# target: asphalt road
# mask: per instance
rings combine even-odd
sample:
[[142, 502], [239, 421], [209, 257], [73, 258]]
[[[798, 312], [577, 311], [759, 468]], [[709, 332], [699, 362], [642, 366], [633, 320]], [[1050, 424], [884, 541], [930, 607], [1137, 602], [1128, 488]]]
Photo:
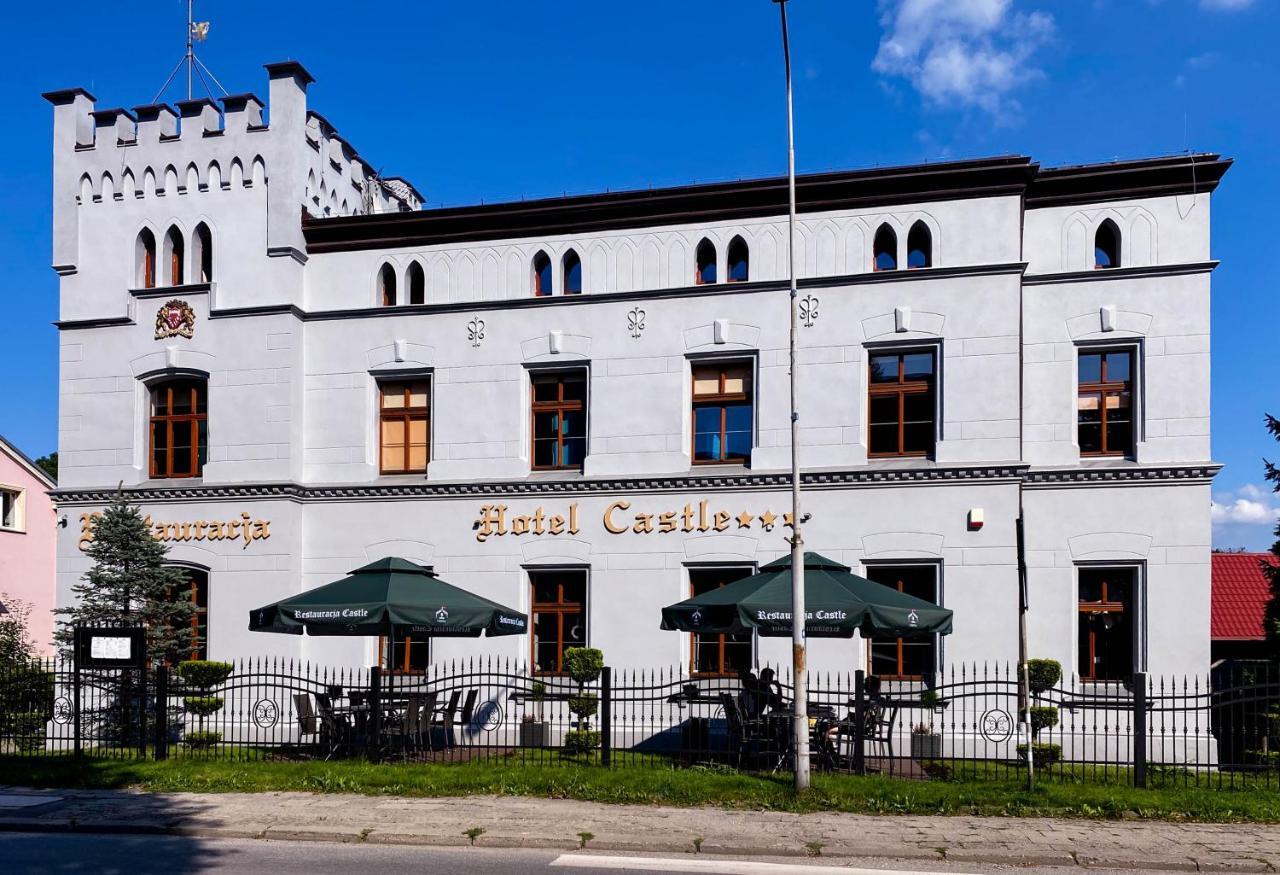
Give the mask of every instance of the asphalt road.
[[[452, 875], [509, 875], [538, 872], [584, 875], [625, 872], [696, 872], [735, 875], [807, 875], [879, 873], [943, 873], [974, 875], [1003, 871], [999, 867], [877, 860], [858, 863], [868, 868], [852, 868], [848, 861], [797, 860], [765, 863], [715, 856], [652, 857], [641, 859], [625, 854], [594, 851], [567, 853], [556, 851], [241, 840], [215, 840], [163, 836], [0, 833], [0, 871], [6, 875], [31, 875], [49, 873], [93, 873], [97, 875], [180, 875], [184, 873], [235, 873], [241, 875], [324, 875], [328, 873], [392, 872], [445, 873]], [[1021, 869], [1017, 872], [1067, 875], [1073, 869]]]

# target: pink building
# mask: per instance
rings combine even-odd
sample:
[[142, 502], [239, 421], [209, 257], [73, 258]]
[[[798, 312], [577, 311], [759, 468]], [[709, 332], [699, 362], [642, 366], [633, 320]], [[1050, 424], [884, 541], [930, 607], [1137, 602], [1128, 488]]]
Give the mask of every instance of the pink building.
[[0, 595], [0, 601], [7, 597], [31, 603], [30, 631], [39, 653], [47, 655], [53, 652], [52, 634], [54, 625], [52, 611], [55, 605], [55, 576], [57, 515], [56, 508], [48, 492], [57, 485], [42, 469], [0, 435]]

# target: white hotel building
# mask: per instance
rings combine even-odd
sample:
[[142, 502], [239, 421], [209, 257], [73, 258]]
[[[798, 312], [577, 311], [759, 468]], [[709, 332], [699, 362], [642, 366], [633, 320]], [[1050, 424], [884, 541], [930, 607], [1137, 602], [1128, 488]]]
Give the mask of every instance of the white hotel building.
[[[81, 524], [123, 484], [190, 575], [210, 658], [282, 654], [334, 665], [374, 665], [378, 641], [248, 633], [249, 609], [332, 580], [380, 556], [401, 556], [432, 566], [446, 580], [532, 614], [532, 636], [408, 643], [397, 664], [497, 653], [554, 672], [564, 646], [589, 642], [615, 667], [675, 666], [707, 674], [789, 657], [786, 639], [700, 640], [659, 629], [659, 608], [741, 575], [786, 553], [789, 449], [786, 188], [782, 178], [428, 210], [404, 179], [380, 179], [326, 119], [308, 108], [309, 73], [293, 62], [269, 65], [269, 102], [250, 96], [105, 110], [82, 88], [46, 94], [54, 109], [54, 266], [60, 277], [60, 488], [59, 603], [87, 569]], [[955, 610], [954, 634], [940, 642], [814, 640], [809, 662], [822, 671], [869, 666], [884, 677], [918, 677], [966, 663], [1017, 658], [1017, 516], [1025, 511], [1032, 656], [1053, 657], [1081, 678], [1118, 679], [1134, 669], [1194, 674], [1209, 668], [1210, 482], [1210, 200], [1230, 160], [1201, 154], [1049, 169], [1021, 156], [800, 176], [796, 262], [800, 279], [799, 400], [807, 548]]]

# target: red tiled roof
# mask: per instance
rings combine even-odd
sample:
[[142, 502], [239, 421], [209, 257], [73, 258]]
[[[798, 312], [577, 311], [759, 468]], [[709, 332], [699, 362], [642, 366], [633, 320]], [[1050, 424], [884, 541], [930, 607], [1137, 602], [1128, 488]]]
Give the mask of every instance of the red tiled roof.
[[1212, 559], [1211, 640], [1260, 640], [1264, 638], [1263, 614], [1269, 595], [1269, 583], [1259, 564], [1263, 559], [1277, 565], [1277, 558], [1271, 553], [1213, 553]]

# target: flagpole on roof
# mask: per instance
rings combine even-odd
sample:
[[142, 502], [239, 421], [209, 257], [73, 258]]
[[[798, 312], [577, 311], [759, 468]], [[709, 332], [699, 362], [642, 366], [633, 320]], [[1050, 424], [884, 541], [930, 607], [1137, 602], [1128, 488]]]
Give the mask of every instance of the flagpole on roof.
[[786, 4], [789, 0], [772, 0], [779, 5], [786, 81], [789, 209], [788, 218], [789, 329], [790, 410], [792, 519], [791, 556], [792, 616], [792, 670], [794, 686], [793, 719], [794, 784], [797, 791], [805, 790], [810, 786], [809, 731], [807, 711], [806, 644], [805, 630], [806, 618], [804, 580], [804, 547], [802, 535], [801, 490], [798, 448], [797, 371], [797, 313], [798, 295], [795, 259], [796, 203], [795, 155], [791, 65]]

